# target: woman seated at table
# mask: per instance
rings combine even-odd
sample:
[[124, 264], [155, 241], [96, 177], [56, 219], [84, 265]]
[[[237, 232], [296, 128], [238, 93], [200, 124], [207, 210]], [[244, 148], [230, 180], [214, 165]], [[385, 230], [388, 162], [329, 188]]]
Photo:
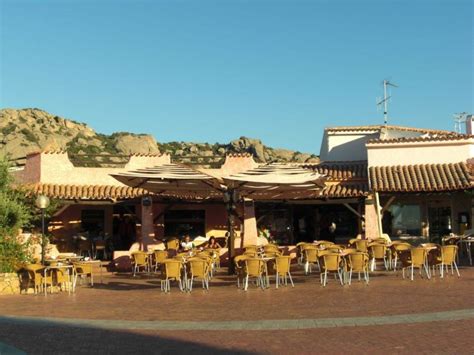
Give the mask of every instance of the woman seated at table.
[[191, 237], [188, 235], [186, 235], [181, 243], [181, 247], [183, 251], [189, 251], [193, 249], [194, 247], [194, 245], [192, 241], [191, 242]]
[[211, 236], [209, 240], [207, 246], [207, 248], [212, 249], [220, 249], [221, 247], [214, 236]]

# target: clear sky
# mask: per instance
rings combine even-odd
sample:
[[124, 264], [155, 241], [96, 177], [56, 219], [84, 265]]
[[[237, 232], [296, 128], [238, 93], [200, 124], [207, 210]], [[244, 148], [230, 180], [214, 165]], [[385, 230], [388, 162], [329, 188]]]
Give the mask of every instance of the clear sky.
[[342, 1], [264, 0], [89, 1], [85, 0], [40, 1], [0, 0], [1, 22], [0, 50], [1, 68], [0, 106], [13, 108], [38, 107], [55, 114], [87, 123], [99, 132], [127, 131], [152, 134], [160, 141], [227, 142], [242, 135], [261, 138], [266, 145], [319, 154], [322, 129], [330, 125], [374, 124], [383, 123], [382, 113], [376, 109], [376, 98], [382, 95], [381, 81], [387, 77], [400, 86], [392, 90], [393, 98], [390, 108], [391, 124], [453, 129], [452, 115], [457, 112], [473, 110], [473, 0]]

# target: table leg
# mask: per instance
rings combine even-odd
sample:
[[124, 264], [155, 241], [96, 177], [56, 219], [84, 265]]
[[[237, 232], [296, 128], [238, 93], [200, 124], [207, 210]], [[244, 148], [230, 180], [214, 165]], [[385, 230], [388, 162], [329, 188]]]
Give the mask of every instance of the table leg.
[[469, 243], [466, 243], [468, 258], [469, 258], [470, 266], [472, 266], [473, 265], [472, 260], [471, 243], [472, 242], [467, 242]]
[[47, 295], [47, 287], [46, 280], [47, 270], [45, 267], [44, 272], [43, 284], [45, 296]]

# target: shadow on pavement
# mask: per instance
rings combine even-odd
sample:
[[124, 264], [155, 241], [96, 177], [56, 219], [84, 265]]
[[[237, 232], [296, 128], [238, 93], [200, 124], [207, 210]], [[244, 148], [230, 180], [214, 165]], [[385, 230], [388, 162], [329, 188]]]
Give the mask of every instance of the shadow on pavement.
[[[186, 337], [186, 332], [176, 331], [176, 338], [157, 334], [160, 332], [144, 332], [121, 330], [109, 330], [100, 328], [64, 325], [59, 325], [52, 321], [45, 321], [40, 325], [29, 325], [22, 322], [13, 321], [9, 324], [7, 321], [0, 324], [0, 345], [4, 342], [4, 348], [0, 347], [0, 350], [13, 350], [12, 354], [20, 354], [24, 351], [29, 354], [81, 354], [88, 353], [111, 354], [172, 354], [176, 353], [181, 354], [253, 354], [255, 353], [237, 349], [212, 346], [204, 344], [209, 334], [203, 332], [203, 343], [193, 342], [180, 339]], [[2, 355], [11, 353], [0, 351]]]

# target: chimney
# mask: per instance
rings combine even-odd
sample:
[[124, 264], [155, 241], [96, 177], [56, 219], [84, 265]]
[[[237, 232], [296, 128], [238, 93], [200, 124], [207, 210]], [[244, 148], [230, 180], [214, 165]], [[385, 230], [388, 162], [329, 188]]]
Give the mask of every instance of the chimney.
[[466, 122], [465, 120], [466, 126], [466, 134], [469, 135], [473, 135], [474, 133], [474, 116], [472, 115], [467, 115], [466, 118]]

